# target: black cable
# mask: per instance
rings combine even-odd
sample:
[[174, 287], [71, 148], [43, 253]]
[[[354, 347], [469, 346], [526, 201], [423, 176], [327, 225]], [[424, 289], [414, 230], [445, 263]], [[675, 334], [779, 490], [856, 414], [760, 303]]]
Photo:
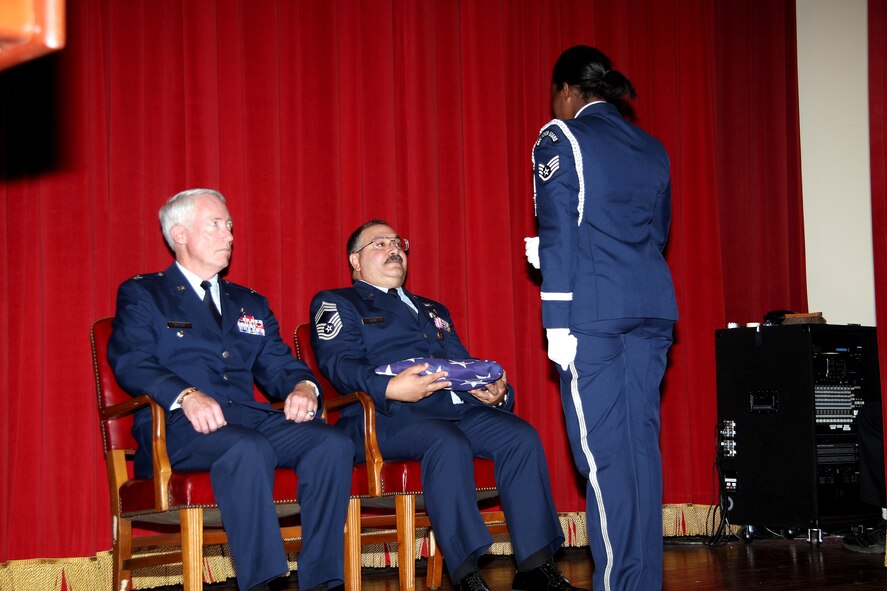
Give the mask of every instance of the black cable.
[[[721, 543], [727, 523], [727, 506], [726, 483], [720, 465], [720, 425], [716, 423], [715, 428], [715, 459], [713, 467], [713, 479], [716, 483], [717, 505], [710, 505], [709, 515], [706, 519], [706, 526], [711, 523], [713, 531], [712, 535], [703, 542], [707, 545], [714, 547]], [[716, 518], [715, 508], [719, 509], [720, 519], [716, 530], [714, 527], [714, 522]]]

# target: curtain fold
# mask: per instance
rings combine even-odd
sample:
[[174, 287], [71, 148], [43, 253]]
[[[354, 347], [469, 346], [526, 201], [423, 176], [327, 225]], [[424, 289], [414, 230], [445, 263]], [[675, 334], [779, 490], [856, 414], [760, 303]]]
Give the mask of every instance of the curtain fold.
[[868, 66], [869, 100], [870, 154], [873, 246], [877, 335], [879, 343], [879, 357], [882, 400], [882, 416], [887, 416], [887, 397], [884, 393], [887, 385], [887, 101], [884, 96], [887, 91], [887, 0], [868, 0]]
[[715, 3], [716, 58], [717, 66], [712, 79], [717, 107], [714, 111], [719, 218], [721, 237], [726, 319], [732, 323], [762, 322], [766, 311], [777, 309], [807, 312], [807, 304], [801, 172], [797, 69], [797, 39], [794, 0], [726, 0]]
[[[284, 1], [280, 0], [68, 0], [68, 47], [62, 52], [0, 73], [0, 257], [7, 272], [0, 275], [0, 308], [10, 324], [0, 337], [0, 499], [0, 562], [37, 557], [86, 556], [111, 547], [107, 486], [96, 414], [88, 331], [93, 319], [113, 314], [116, 287], [131, 275], [162, 270], [171, 260], [158, 230], [157, 209], [171, 194], [188, 187], [207, 186], [225, 193], [235, 224], [235, 247], [228, 278], [268, 295], [288, 342], [316, 291], [349, 284], [344, 241], [352, 229], [370, 217], [384, 218], [411, 240], [409, 289], [446, 303], [470, 352], [502, 363], [517, 391], [516, 411], [538, 428], [546, 449], [557, 508], [564, 513], [584, 509], [584, 480], [574, 470], [564, 431], [556, 376], [546, 355], [540, 316], [539, 277], [524, 261], [522, 238], [534, 234], [530, 146], [549, 117], [550, 68], [563, 49], [578, 42], [600, 47], [637, 86], [636, 122], [664, 141], [671, 158], [675, 208], [668, 259], [674, 274], [681, 316], [663, 389], [662, 436], [666, 504], [713, 504], [715, 378], [713, 333], [741, 301], [784, 301], [803, 308], [803, 265], [798, 266], [796, 159], [796, 97], [791, 93], [793, 3], [656, 0], [516, 0], [499, 2], [387, 0]], [[754, 195], [763, 206], [784, 212], [767, 228], [778, 249], [769, 283], [757, 287], [758, 274], [742, 287], [735, 266], [754, 267], [746, 242], [734, 238], [749, 218], [724, 212]], [[761, 55], [778, 57], [760, 72], [741, 72], [742, 40], [753, 14], [770, 27], [756, 39]], [[740, 73], [778, 89], [763, 99], [733, 78]], [[719, 89], [730, 82], [738, 98]], [[742, 123], [742, 135], [725, 122]]]

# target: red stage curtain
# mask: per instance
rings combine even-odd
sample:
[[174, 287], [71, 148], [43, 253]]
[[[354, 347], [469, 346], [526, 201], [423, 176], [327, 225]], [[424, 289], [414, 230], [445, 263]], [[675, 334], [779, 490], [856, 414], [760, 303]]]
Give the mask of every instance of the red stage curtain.
[[799, 119], [798, 115], [795, 0], [753, 2], [752, 8], [746, 0], [728, 0], [715, 2], [717, 44], [717, 71], [714, 79], [717, 108], [715, 112], [717, 182], [721, 235], [726, 318], [737, 323], [762, 322], [766, 311], [777, 309], [807, 312], [803, 211], [801, 184]]
[[[672, 158], [674, 221], [668, 255], [677, 287], [681, 318], [663, 393], [663, 447], [666, 503], [710, 504], [716, 500], [713, 471], [715, 407], [713, 331], [724, 324], [735, 297], [782, 307], [770, 294], [789, 294], [785, 301], [802, 309], [792, 216], [797, 203], [792, 43], [783, 38], [794, 19], [793, 4], [699, 0], [527, 0], [502, 2], [386, 0], [275, 1], [271, 0], [68, 0], [68, 47], [62, 52], [0, 74], [0, 243], [2, 310], [8, 326], [0, 338], [0, 508], [0, 562], [21, 558], [90, 555], [110, 547], [105, 469], [101, 453], [87, 333], [92, 319], [113, 314], [116, 286], [134, 274], [161, 270], [171, 262], [158, 230], [157, 209], [170, 194], [195, 185], [216, 188], [226, 194], [235, 223], [235, 252], [228, 277], [268, 295], [285, 331], [307, 319], [309, 299], [319, 289], [349, 284], [343, 241], [353, 228], [370, 217], [384, 217], [411, 240], [409, 289], [447, 303], [472, 353], [501, 361], [518, 391], [517, 412], [537, 426], [547, 449], [558, 510], [583, 511], [584, 481], [575, 474], [564, 435], [556, 378], [544, 351], [537, 278], [524, 261], [522, 237], [534, 234], [529, 148], [548, 117], [550, 67], [561, 51], [574, 43], [594, 44], [606, 51], [638, 87], [637, 122], [662, 139]], [[755, 288], [757, 275], [741, 293], [726, 266], [759, 262], [736, 236], [731, 219], [718, 212], [726, 194], [741, 198], [758, 191], [766, 206], [786, 212], [772, 225], [773, 243], [789, 245], [775, 253], [774, 289]], [[751, 15], [772, 20], [756, 51], [774, 61], [755, 73], [741, 69], [745, 54], [719, 45], [743, 38]], [[739, 97], [725, 97], [716, 87], [733, 77]], [[739, 117], [748, 132], [740, 136], [722, 123]], [[785, 144], [755, 140], [786, 135]], [[730, 170], [746, 175], [739, 188]]]
[[876, 312], [882, 392], [882, 413], [887, 416], [887, 397], [884, 392], [887, 381], [887, 101], [884, 96], [887, 91], [887, 0], [868, 0], [868, 51], [870, 154], [873, 240]]

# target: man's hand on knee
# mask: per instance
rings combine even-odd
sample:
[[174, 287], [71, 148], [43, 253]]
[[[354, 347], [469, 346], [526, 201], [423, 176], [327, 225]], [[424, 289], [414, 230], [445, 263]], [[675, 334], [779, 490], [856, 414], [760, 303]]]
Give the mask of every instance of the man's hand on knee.
[[181, 407], [184, 413], [196, 431], [205, 434], [211, 433], [226, 425], [227, 423], [221, 408], [217, 401], [198, 390], [192, 392], [182, 400]]
[[310, 421], [315, 418], [318, 406], [318, 398], [316, 388], [307, 381], [305, 382], [300, 382], [286, 398], [284, 406], [284, 412], [287, 419], [298, 423]]

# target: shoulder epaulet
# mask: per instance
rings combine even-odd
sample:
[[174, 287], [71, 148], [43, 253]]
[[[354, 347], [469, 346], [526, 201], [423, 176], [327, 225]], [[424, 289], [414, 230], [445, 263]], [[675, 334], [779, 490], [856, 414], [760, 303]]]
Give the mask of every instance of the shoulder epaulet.
[[251, 294], [257, 294], [256, 290], [251, 288], [234, 283], [226, 279], [220, 279], [221, 284], [223, 284], [226, 289], [231, 288], [229, 289], [241, 290], [245, 291]]

